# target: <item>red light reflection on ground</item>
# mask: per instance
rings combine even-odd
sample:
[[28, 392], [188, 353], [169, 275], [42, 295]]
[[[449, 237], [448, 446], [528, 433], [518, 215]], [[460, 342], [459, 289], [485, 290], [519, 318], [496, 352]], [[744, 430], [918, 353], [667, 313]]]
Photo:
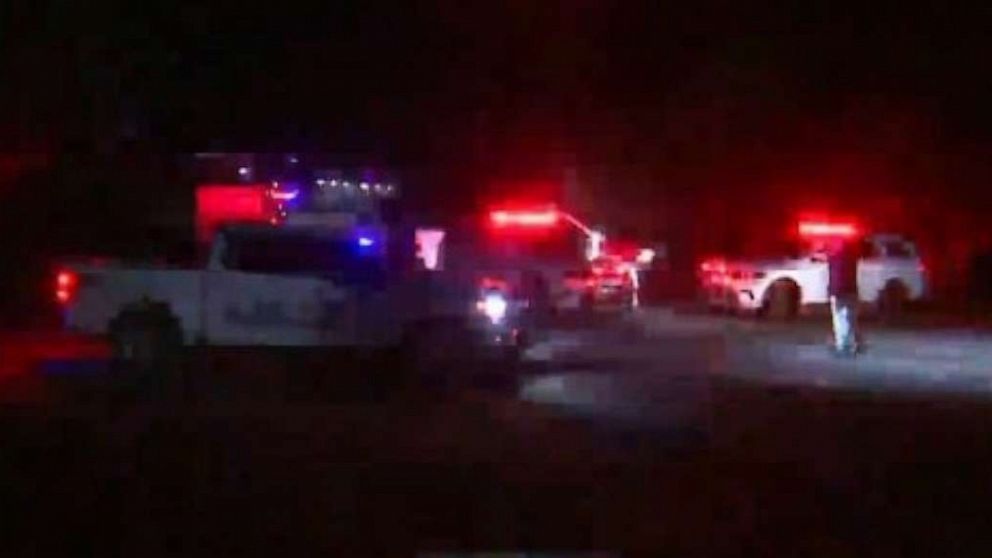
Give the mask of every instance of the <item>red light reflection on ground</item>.
[[30, 373], [46, 361], [67, 360], [105, 360], [110, 358], [111, 351], [108, 343], [104, 340], [59, 332], [31, 333], [12, 333], [0, 334], [0, 378]]

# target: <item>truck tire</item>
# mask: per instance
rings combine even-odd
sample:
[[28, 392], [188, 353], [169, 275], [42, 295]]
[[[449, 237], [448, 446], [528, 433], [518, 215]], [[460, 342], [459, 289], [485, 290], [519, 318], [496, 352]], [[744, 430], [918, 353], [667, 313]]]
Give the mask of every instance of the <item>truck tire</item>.
[[771, 320], [785, 321], [794, 319], [798, 313], [799, 299], [799, 288], [792, 281], [776, 281], [770, 288], [763, 307], [763, 315]]
[[894, 321], [905, 314], [907, 302], [909, 298], [908, 294], [908, 290], [902, 282], [897, 280], [890, 280], [879, 294], [878, 301], [878, 315], [884, 321], [890, 322]]
[[523, 350], [521, 346], [508, 346], [494, 353], [487, 353], [484, 358], [475, 352], [471, 334], [458, 321], [424, 324], [411, 331], [404, 348], [402, 369], [406, 378], [405, 384], [410, 387], [445, 392], [456, 392], [471, 388], [502, 392], [509, 391], [516, 393]]
[[485, 362], [473, 362], [468, 365], [476, 367], [473, 386], [491, 392], [514, 395], [518, 394], [522, 373], [522, 347], [513, 346], [505, 348], [498, 359]]
[[404, 336], [401, 368], [406, 384], [411, 387], [425, 387], [446, 390], [457, 387], [460, 370], [466, 345], [459, 334], [462, 328], [452, 320], [438, 320], [416, 324]]
[[[587, 327], [595, 320], [597, 313], [597, 309], [594, 294], [587, 291], [580, 295], [578, 312], [574, 317], [575, 323], [581, 327]], [[539, 321], [535, 323], [542, 324], [550, 323], [547, 321]]]
[[167, 304], [143, 302], [123, 309], [110, 323], [108, 329], [112, 349], [113, 369], [120, 386], [160, 394], [170, 388], [181, 373], [179, 369], [183, 340], [180, 326]]

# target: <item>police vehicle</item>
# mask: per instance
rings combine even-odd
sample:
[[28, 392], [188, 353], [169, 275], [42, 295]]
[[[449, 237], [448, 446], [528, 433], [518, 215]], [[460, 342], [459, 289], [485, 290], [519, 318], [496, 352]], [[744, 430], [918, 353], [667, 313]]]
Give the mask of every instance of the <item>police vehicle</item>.
[[181, 268], [87, 260], [66, 261], [56, 275], [55, 296], [62, 307], [64, 326], [71, 331], [109, 337], [118, 361], [149, 365], [185, 346], [234, 347], [358, 348], [365, 349], [409, 348], [414, 354], [492, 356], [515, 360], [523, 334], [515, 323], [515, 308], [501, 291], [471, 281], [463, 275], [424, 268], [415, 257], [414, 228], [371, 220], [309, 218], [302, 212], [273, 223], [258, 222], [217, 225], [203, 267]]
[[[714, 258], [701, 263], [700, 283], [705, 299], [711, 308], [786, 319], [809, 307], [828, 304], [829, 271], [826, 254], [817, 248], [815, 242], [796, 244], [793, 253], [767, 257], [731, 259]], [[800, 224], [805, 238], [839, 236], [859, 245], [861, 254], [857, 269], [859, 299], [866, 308], [891, 315], [902, 311], [907, 303], [923, 299], [926, 294], [926, 278], [924, 266], [914, 243], [898, 234], [882, 233], [863, 235], [854, 227], [846, 224], [811, 224]]]

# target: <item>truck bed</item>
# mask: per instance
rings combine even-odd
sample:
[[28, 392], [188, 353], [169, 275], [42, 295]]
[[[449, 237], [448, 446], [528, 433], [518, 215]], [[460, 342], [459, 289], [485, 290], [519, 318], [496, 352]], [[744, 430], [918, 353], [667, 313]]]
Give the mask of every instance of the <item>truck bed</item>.
[[144, 299], [169, 302], [173, 313], [179, 320], [188, 343], [202, 332], [201, 308], [202, 304], [204, 275], [209, 272], [203, 270], [149, 267], [148, 268], [114, 267], [76, 267], [79, 278], [79, 286], [75, 303], [65, 309], [64, 323], [68, 329], [91, 334], [106, 334], [109, 323], [124, 305]]

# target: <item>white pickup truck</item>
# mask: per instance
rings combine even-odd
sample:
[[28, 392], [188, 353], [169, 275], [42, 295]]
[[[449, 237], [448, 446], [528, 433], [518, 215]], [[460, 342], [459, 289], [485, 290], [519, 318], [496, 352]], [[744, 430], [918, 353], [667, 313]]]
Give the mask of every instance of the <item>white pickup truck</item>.
[[[711, 308], [745, 312], [779, 318], [791, 317], [804, 308], [829, 302], [828, 289], [829, 271], [825, 255], [812, 251], [804, 251], [782, 258], [729, 260], [704, 262], [705, 273], [701, 278], [704, 297]], [[859, 298], [863, 304], [886, 313], [895, 313], [901, 310], [906, 302], [921, 300], [926, 294], [925, 269], [914, 244], [899, 235], [889, 234], [876, 234], [862, 238], [857, 273]]]
[[382, 348], [430, 344], [463, 344], [468, 339], [485, 349], [495, 349], [499, 355], [515, 355], [522, 334], [514, 322], [513, 307], [499, 293], [485, 292], [466, 278], [416, 268], [414, 258], [388, 257], [390, 250], [397, 251], [384, 229], [363, 232], [312, 227], [239, 226], [222, 229], [215, 237], [205, 268], [191, 269], [67, 263], [58, 274], [56, 296], [63, 305], [65, 327], [76, 332], [108, 336], [120, 361], [148, 364], [184, 345], [243, 347], [349, 347]]

